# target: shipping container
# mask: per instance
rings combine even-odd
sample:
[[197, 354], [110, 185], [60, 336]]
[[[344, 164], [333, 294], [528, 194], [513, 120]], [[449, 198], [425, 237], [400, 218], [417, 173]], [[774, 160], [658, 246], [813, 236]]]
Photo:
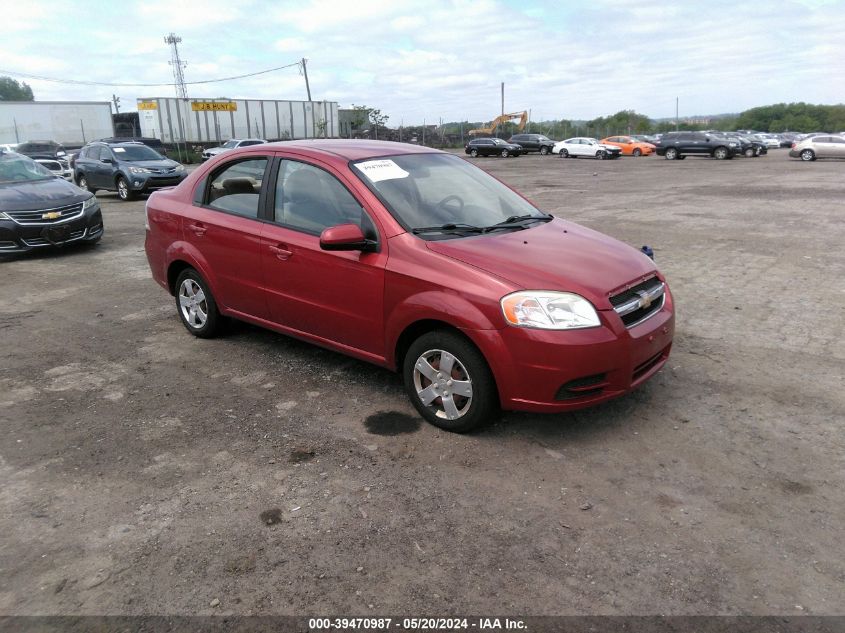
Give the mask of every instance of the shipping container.
[[110, 102], [48, 102], [0, 101], [0, 143], [23, 143], [34, 140], [52, 140], [68, 147], [79, 147], [92, 140], [114, 136]]
[[166, 143], [195, 143], [200, 144], [221, 143], [232, 138], [261, 138], [270, 141], [309, 138], [338, 137], [338, 106], [337, 102], [317, 101], [298, 101], [218, 99], [148, 98], [137, 101], [142, 136], [159, 138]]

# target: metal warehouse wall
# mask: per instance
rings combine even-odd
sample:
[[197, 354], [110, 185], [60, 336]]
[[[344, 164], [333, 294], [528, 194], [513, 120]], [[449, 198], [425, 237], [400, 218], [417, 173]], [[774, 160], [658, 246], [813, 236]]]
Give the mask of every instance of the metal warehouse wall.
[[150, 98], [137, 100], [142, 136], [159, 138], [166, 143], [184, 142], [197, 143], [222, 142], [232, 138], [261, 138], [272, 141], [277, 140], [328, 137], [339, 137], [338, 106], [337, 102], [315, 101], [296, 101], [205, 99]]

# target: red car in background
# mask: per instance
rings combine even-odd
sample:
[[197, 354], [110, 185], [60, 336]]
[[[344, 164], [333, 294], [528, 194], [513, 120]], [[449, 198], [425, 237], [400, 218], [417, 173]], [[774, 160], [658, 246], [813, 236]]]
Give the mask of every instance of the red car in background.
[[491, 176], [458, 156], [419, 146], [377, 141], [324, 140], [272, 143], [227, 152], [196, 169], [180, 186], [152, 194], [146, 205], [146, 252], [154, 279], [173, 295], [182, 324], [197, 337], [217, 335], [224, 317], [240, 319], [401, 372], [410, 400], [425, 419], [445, 429], [464, 432], [487, 422], [498, 408], [555, 413], [594, 404], [631, 391], [657, 372], [668, 359], [674, 332], [673, 302], [664, 278], [646, 254], [604, 235], [547, 214]]

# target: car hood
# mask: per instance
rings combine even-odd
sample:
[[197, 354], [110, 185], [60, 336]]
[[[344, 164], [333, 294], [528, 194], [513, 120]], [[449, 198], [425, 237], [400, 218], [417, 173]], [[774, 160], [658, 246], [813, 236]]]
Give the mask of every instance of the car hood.
[[135, 161], [121, 161], [129, 166], [134, 167], [141, 167], [151, 169], [170, 169], [179, 166], [180, 163], [169, 159], [161, 160], [155, 159], [157, 160]]
[[466, 238], [428, 242], [427, 247], [433, 251], [481, 269], [507, 280], [524, 289], [571, 291], [588, 298], [598, 309], [610, 309], [609, 296], [656, 273], [654, 262], [641, 252], [615, 239], [576, 224], [558, 218], [550, 222], [528, 229]]
[[0, 211], [13, 210], [23, 211], [62, 206], [77, 203], [89, 198], [91, 194], [63, 179], [56, 178], [48, 180], [0, 185]]
[[204, 150], [204, 153], [209, 154], [217, 154], [222, 152], [229, 151], [230, 148], [226, 148], [219, 146], [218, 147], [214, 147]]

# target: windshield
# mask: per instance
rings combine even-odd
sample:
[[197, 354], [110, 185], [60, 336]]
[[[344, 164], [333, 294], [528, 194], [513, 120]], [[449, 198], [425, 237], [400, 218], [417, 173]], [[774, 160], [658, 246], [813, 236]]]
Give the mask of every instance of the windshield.
[[41, 165], [29, 158], [21, 155], [4, 155], [0, 157], [0, 184], [6, 184], [46, 180], [55, 178], [53, 174]]
[[[434, 153], [392, 156], [380, 159], [367, 159], [352, 164], [357, 175], [376, 192], [397, 220], [407, 229], [456, 224], [478, 227], [488, 227], [515, 217], [529, 216], [548, 220], [548, 216], [503, 184], [479, 168], [454, 155]], [[461, 237], [457, 234], [432, 236], [433, 238]]]
[[237, 146], [238, 142], [237, 140], [229, 140], [221, 146], [221, 147], [229, 149], [234, 148]]
[[118, 160], [131, 162], [157, 160], [163, 160], [164, 158], [154, 150], [144, 145], [139, 144], [135, 145], [113, 146], [112, 148]]

